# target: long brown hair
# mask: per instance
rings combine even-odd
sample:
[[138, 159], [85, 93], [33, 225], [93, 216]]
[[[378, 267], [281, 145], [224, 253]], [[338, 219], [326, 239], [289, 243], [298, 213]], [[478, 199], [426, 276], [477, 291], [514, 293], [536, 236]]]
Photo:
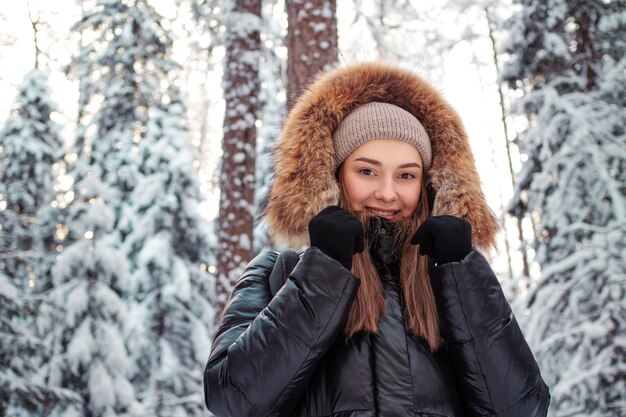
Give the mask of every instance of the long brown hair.
[[[441, 340], [436, 305], [428, 274], [428, 261], [427, 257], [419, 255], [417, 246], [410, 244], [410, 239], [421, 223], [428, 217], [429, 210], [425, 179], [423, 175], [419, 202], [410, 224], [401, 248], [400, 263], [400, 282], [406, 306], [407, 327], [411, 333], [424, 339], [432, 352], [436, 350], [441, 346]], [[385, 302], [381, 282], [376, 269], [367, 249], [369, 248], [368, 233], [365, 233], [365, 251], [357, 254], [353, 257], [352, 273], [361, 280], [355, 300], [352, 305], [348, 317], [345, 330], [349, 336], [361, 331], [376, 333], [378, 322], [385, 309]], [[362, 212], [353, 212], [343, 185], [342, 167], [338, 171], [338, 181], [342, 191], [339, 205], [357, 217], [367, 229], [368, 226], [367, 216]]]

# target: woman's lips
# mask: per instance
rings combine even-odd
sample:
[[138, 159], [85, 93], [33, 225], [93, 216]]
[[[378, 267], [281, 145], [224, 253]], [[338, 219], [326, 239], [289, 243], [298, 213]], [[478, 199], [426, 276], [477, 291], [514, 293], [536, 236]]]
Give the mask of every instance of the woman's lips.
[[366, 207], [367, 212], [375, 216], [382, 217], [390, 219], [394, 217], [400, 212], [400, 210], [386, 209], [374, 208], [370, 207]]

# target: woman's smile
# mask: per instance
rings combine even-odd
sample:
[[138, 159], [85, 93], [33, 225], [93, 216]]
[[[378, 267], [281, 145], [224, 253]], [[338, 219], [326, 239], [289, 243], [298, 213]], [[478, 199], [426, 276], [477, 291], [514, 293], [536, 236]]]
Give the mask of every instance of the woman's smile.
[[395, 219], [396, 215], [401, 211], [397, 209], [383, 209], [371, 207], [365, 207], [365, 209], [366, 213], [374, 216], [383, 217], [391, 220]]

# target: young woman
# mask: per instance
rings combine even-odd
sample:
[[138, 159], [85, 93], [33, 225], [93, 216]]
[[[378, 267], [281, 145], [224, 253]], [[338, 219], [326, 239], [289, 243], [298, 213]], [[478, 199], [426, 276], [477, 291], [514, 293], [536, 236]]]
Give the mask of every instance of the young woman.
[[465, 132], [456, 113], [434, 89], [411, 72], [381, 63], [368, 63], [334, 70], [322, 75], [296, 103], [287, 120], [275, 153], [275, 176], [264, 212], [274, 241], [296, 248], [309, 245], [274, 297], [267, 283], [278, 253], [264, 252], [250, 263], [232, 293], [221, 320], [204, 374], [206, 407], [218, 417], [269, 416], [344, 417], [466, 416], [537, 417], [546, 415], [549, 399], [547, 388], [497, 280], [479, 249], [488, 250], [493, 244], [498, 225], [484, 199]]

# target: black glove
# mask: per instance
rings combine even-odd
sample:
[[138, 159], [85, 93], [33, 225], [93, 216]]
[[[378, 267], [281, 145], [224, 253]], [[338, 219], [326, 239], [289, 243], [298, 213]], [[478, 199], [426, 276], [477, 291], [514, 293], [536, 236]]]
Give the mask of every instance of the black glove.
[[329, 206], [313, 217], [309, 223], [309, 233], [311, 246], [315, 246], [327, 255], [341, 263], [346, 269], [350, 270], [352, 265], [352, 258], [355, 253], [364, 251], [364, 230], [359, 220], [351, 214], [337, 206]]
[[472, 248], [471, 241], [471, 225], [465, 220], [457, 217], [446, 215], [429, 217], [422, 223], [412, 238], [411, 244], [420, 244], [419, 253], [433, 258], [438, 265], [450, 262], [460, 261], [471, 252]]

